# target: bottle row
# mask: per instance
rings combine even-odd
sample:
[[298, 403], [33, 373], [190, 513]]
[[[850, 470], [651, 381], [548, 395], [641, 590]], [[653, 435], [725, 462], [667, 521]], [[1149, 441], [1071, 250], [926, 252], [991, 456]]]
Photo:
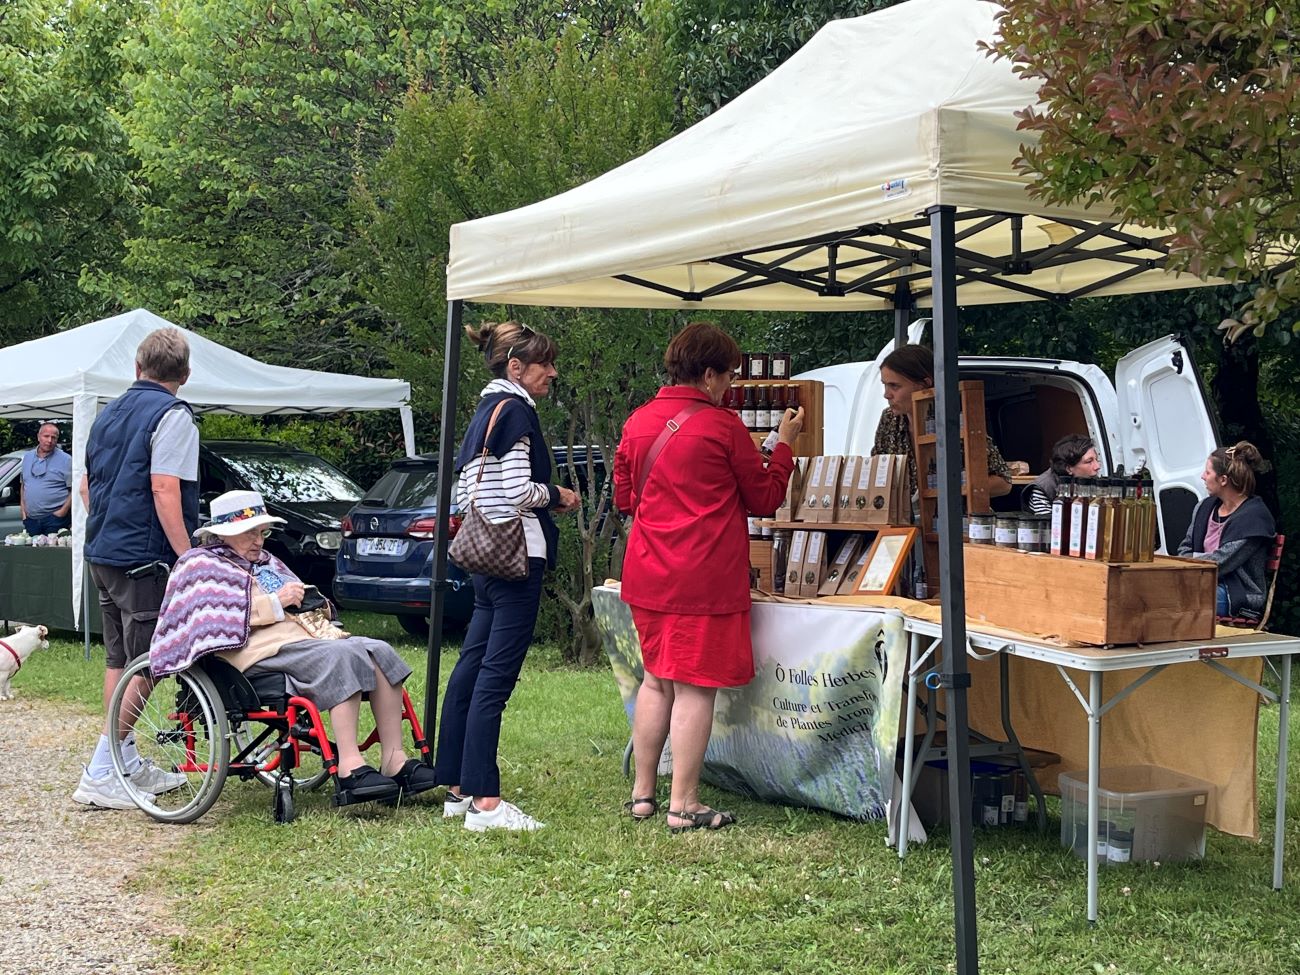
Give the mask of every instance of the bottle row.
[[732, 385], [726, 405], [737, 412], [748, 430], [753, 433], [767, 433], [777, 428], [786, 409], [798, 409], [800, 404], [798, 384], [749, 383], [741, 382]]
[[1058, 495], [1052, 504], [1049, 550], [1052, 554], [1109, 562], [1149, 562], [1154, 560], [1156, 510], [1152, 479], [1144, 477], [1121, 477], [1076, 478], [1067, 476], [1062, 478]]
[[735, 380], [774, 380], [779, 381], [791, 379], [791, 354], [784, 352], [749, 352], [742, 354], [742, 362], [735, 375]]

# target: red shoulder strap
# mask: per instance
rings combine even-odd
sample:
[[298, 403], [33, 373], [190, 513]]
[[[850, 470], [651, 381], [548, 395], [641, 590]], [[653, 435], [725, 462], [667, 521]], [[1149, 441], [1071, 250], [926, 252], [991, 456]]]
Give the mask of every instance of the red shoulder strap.
[[636, 505], [633, 510], [634, 517], [639, 506], [648, 477], [660, 453], [671, 436], [691, 417], [710, 404], [697, 400], [690, 401], [673, 417], [666, 422], [665, 426], [651, 446], [643, 463], [637, 487]]

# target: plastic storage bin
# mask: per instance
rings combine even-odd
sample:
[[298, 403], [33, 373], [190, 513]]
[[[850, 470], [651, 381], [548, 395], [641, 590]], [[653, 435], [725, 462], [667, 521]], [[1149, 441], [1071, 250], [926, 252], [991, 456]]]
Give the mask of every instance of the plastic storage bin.
[[[1099, 825], [1096, 843], [1099, 860], [1113, 865], [1133, 861], [1173, 861], [1203, 858], [1205, 847], [1205, 818], [1210, 785], [1192, 777], [1156, 766], [1127, 766], [1101, 769], [1098, 793]], [[1088, 803], [1087, 771], [1079, 771], [1059, 774], [1062, 815], [1061, 843], [1083, 858], [1087, 851]]]

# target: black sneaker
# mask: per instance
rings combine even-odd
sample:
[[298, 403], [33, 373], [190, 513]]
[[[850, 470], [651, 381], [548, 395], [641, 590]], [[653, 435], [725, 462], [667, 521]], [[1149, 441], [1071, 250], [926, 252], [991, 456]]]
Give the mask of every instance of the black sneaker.
[[412, 796], [435, 788], [438, 785], [433, 769], [424, 763], [416, 759], [408, 759], [400, 770], [391, 777], [401, 789], [405, 796]]

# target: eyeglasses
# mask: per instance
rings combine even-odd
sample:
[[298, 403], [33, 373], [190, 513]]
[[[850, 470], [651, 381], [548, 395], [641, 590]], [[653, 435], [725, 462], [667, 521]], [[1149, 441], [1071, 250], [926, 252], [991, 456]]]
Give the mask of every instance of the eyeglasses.
[[267, 528], [262, 529], [253, 529], [246, 532], [240, 533], [241, 534], [249, 537], [250, 539], [256, 537], [263, 539], [270, 538], [273, 529]]
[[[521, 325], [520, 340], [521, 345], [536, 334], [528, 325]], [[516, 345], [511, 345], [508, 350], [507, 357], [507, 361], [515, 357], [515, 353]]]
[[34, 457], [30, 467], [30, 475], [36, 478], [43, 478], [48, 471], [49, 458]]

